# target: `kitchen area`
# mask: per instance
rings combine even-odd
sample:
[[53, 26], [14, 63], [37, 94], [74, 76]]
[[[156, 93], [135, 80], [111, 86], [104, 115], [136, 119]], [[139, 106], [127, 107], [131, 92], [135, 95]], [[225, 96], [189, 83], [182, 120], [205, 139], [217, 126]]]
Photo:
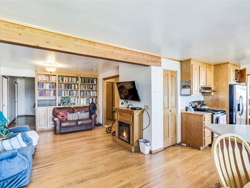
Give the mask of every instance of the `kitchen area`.
[[192, 147], [197, 149], [202, 150], [210, 146], [215, 138], [219, 135], [207, 128], [206, 125], [213, 124], [223, 125], [230, 124], [237, 127], [239, 125], [249, 125], [249, 91], [250, 89], [248, 85], [250, 78], [247, 74], [246, 69], [240, 69], [240, 66], [231, 63], [211, 64], [191, 59], [181, 61], [181, 97], [185, 103], [185, 107], [183, 107], [181, 114], [181, 144]]

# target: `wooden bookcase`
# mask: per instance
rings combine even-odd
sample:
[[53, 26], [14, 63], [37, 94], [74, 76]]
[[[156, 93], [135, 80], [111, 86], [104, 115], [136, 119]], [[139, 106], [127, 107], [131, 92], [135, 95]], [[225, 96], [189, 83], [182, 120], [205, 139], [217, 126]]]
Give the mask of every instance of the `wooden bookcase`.
[[[61, 106], [60, 99], [64, 96], [69, 96], [71, 99], [71, 103], [75, 106], [88, 106], [92, 101], [96, 104], [98, 109], [98, 87], [99, 79], [98, 75], [92, 74], [81, 74], [65, 72], [61, 72], [51, 73], [44, 71], [37, 70], [36, 73], [36, 130], [38, 131], [49, 130], [54, 129], [54, 123], [52, 120], [52, 111], [54, 107]], [[98, 116], [97, 119], [98, 122]]]

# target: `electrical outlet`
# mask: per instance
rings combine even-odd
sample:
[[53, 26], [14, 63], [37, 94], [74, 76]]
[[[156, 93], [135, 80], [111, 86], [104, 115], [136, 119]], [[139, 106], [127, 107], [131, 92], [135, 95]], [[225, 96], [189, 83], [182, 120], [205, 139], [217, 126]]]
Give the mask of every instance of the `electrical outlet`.
[[149, 105], [144, 105], [144, 109], [148, 110], [149, 109]]

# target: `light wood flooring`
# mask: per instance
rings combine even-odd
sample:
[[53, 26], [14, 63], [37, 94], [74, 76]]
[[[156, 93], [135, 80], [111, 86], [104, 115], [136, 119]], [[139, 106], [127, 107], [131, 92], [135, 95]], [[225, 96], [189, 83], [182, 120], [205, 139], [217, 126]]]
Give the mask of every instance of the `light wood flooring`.
[[132, 153], [115, 143], [111, 139], [111, 134], [106, 134], [105, 127], [101, 126], [93, 130], [59, 135], [54, 135], [54, 131], [39, 132], [40, 137], [34, 157], [32, 172], [29, 188], [37, 187], [41, 188], [46, 187], [50, 188], [63, 187], [71, 188], [77, 187], [81, 188], [85, 187], [94, 188], [125, 187], [131, 188], [134, 187], [153, 187], [184, 188], [188, 187], [195, 188], [219, 187], [218, 180], [212, 162], [210, 148], [202, 151], [178, 145], [170, 147], [161, 152], [154, 154], [145, 155], [141, 153]]

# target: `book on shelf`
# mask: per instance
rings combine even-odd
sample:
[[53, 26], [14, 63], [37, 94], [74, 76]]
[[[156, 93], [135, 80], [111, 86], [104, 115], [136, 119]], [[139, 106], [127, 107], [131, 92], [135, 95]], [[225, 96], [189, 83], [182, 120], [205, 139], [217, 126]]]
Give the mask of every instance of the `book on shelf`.
[[38, 82], [38, 89], [56, 89], [56, 83], [44, 83]]
[[59, 89], [78, 89], [78, 84], [63, 84], [59, 83], [58, 86]]
[[90, 83], [97, 84], [97, 79], [95, 78], [81, 78], [81, 83]]
[[[73, 105], [79, 105], [79, 98], [77, 97], [70, 97], [71, 103]], [[58, 106], [61, 106], [61, 97], [59, 97], [58, 100]]]
[[76, 90], [59, 90], [58, 92], [58, 96], [78, 96], [78, 91]]
[[56, 99], [38, 99], [37, 104], [38, 107], [51, 106], [56, 106]]
[[55, 97], [56, 95], [56, 90], [39, 90], [38, 92], [38, 96], [48, 96]]
[[80, 96], [97, 96], [97, 92], [95, 91], [81, 91], [80, 94]]
[[96, 90], [97, 89], [97, 85], [89, 85], [81, 84], [80, 87], [80, 89], [84, 89], [88, 90], [92, 89], [90, 90]]
[[58, 81], [61, 82], [69, 83], [70, 82], [74, 83], [78, 83], [78, 77], [72, 77], [58, 76]]
[[80, 105], [87, 105], [92, 103], [92, 102], [96, 104], [97, 104], [97, 97], [90, 97], [88, 98], [80, 98]]
[[43, 74], [38, 74], [37, 76], [37, 80], [43, 82], [56, 82], [56, 76]]

